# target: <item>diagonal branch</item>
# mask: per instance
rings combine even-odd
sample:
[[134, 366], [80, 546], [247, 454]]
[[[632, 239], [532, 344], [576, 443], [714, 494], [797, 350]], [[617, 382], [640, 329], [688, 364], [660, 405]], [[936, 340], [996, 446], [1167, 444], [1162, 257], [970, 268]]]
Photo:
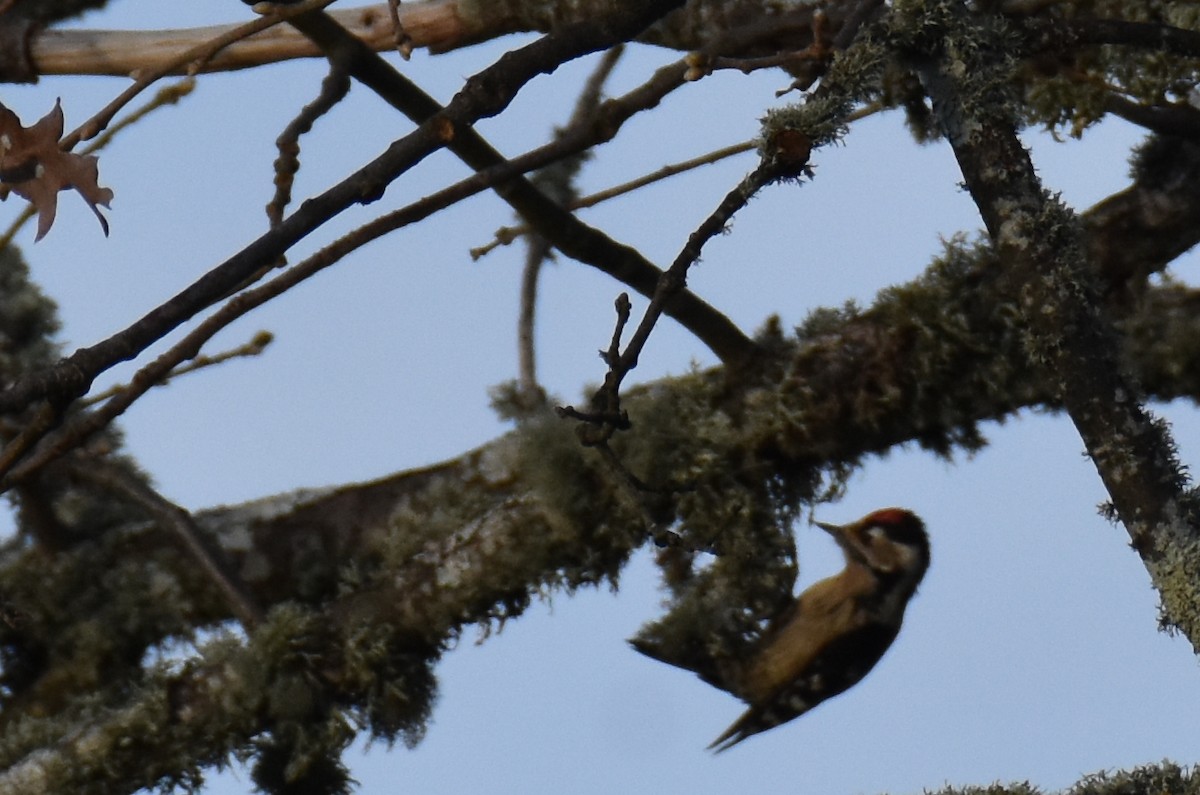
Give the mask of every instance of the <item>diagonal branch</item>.
[[[330, 244], [264, 284], [239, 293], [168, 350], [138, 371], [129, 385], [93, 411], [78, 415], [50, 439], [44, 439], [36, 453], [22, 460], [32, 445], [58, 422], [51, 414], [43, 424], [22, 434], [20, 444], [15, 439], [0, 460], [0, 470], [8, 473], [0, 482], [0, 489], [20, 482], [107, 425], [187, 359], [194, 358], [213, 335], [239, 317], [283, 293], [374, 239], [419, 221], [452, 204], [491, 187], [507, 191], [521, 174], [561, 160], [611, 138], [635, 113], [654, 107], [665, 94], [682, 83], [687, 64], [685, 59], [658, 69], [650, 80], [626, 94], [603, 102], [592, 115], [568, 127], [552, 142], [510, 160], [499, 158], [497, 163], [416, 202], [380, 216]], [[696, 313], [705, 328], [721, 332], [729, 322], [713, 310], [703, 308]], [[568, 213], [568, 222], [551, 227], [557, 237], [577, 221]], [[677, 302], [687, 308], [695, 297], [689, 292], [676, 295]]]
[[[944, 37], [928, 51], [912, 54], [941, 126], [954, 151], [965, 180], [1006, 271], [999, 298], [1015, 303], [1029, 327], [1031, 352], [1050, 377], [1110, 495], [1114, 514], [1121, 519], [1161, 595], [1165, 622], [1183, 632], [1200, 653], [1200, 516], [1167, 426], [1143, 407], [1144, 396], [1137, 384], [1122, 372], [1116, 331], [1100, 306], [1097, 280], [1087, 266], [1078, 220], [1069, 209], [1046, 193], [1017, 134], [1008, 91], [1006, 49], [995, 25], [990, 39], [980, 40], [989, 23], [967, 22], [964, 8], [948, 3], [939, 10], [950, 22], [940, 30]], [[974, 36], [970, 47], [961, 43]]]
[[[495, 184], [494, 191], [512, 206], [534, 230], [564, 254], [596, 268], [649, 297], [653, 295], [662, 272], [637, 251], [614, 240], [597, 229], [586, 224], [523, 177]], [[445, 112], [441, 105], [323, 13], [293, 18], [291, 23], [323, 48], [353, 76], [419, 125]], [[744, 362], [755, 354], [755, 345], [728, 318], [686, 290], [673, 302], [669, 315], [704, 342], [724, 363]], [[559, 140], [560, 147], [577, 145], [581, 136], [591, 135], [589, 146], [615, 134], [614, 117], [621, 123], [636, 110], [648, 108], [667, 92], [683, 84], [683, 72], [669, 67], [660, 70], [640, 91], [631, 92], [623, 103], [607, 103], [588, 125], [580, 125], [571, 141]], [[465, 163], [477, 171], [502, 165], [506, 159], [472, 128], [463, 125], [445, 145]]]

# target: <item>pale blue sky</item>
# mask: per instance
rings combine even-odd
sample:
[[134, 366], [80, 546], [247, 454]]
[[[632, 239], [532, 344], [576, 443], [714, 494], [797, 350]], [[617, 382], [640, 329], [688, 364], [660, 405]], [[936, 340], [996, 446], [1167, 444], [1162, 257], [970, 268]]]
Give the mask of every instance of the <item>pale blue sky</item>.
[[[908, 449], [868, 464], [841, 504], [823, 507], [818, 518], [841, 523], [884, 505], [906, 505], [925, 516], [933, 541], [933, 564], [895, 647], [863, 684], [801, 719], [714, 758], [703, 748], [741, 712], [741, 704], [683, 672], [640, 657], [623, 643], [658, 606], [653, 568], [643, 554], [626, 573], [619, 593], [587, 592], [539, 606], [479, 647], [466, 640], [440, 666], [441, 698], [426, 740], [416, 751], [353, 748], [347, 757], [365, 793], [721, 793], [748, 789], [844, 795], [1018, 779], [1052, 790], [1100, 768], [1196, 758], [1200, 674], [1187, 643], [1155, 632], [1156, 597], [1123, 531], [1096, 516], [1104, 492], [1067, 419], [1027, 413], [1005, 425], [984, 428], [994, 444], [972, 459], [949, 464]], [[474, 264], [466, 253], [512, 219], [502, 202], [484, 195], [421, 226], [375, 244], [225, 331], [212, 350], [238, 345], [262, 327], [278, 335], [265, 356], [189, 377], [145, 397], [122, 420], [129, 446], [168, 497], [195, 509], [301, 487], [362, 480], [456, 455], [505, 430], [487, 407], [486, 388], [514, 376], [516, 299], [522, 251], [514, 245]], [[166, 298], [263, 231], [277, 132], [314, 93], [324, 67], [314, 61], [202, 78], [194, 95], [123, 135], [101, 158], [101, 182], [115, 190], [107, 241], [81, 200], [64, 193], [54, 230], [34, 247], [31, 227], [20, 239], [36, 277], [60, 305], [68, 348], [92, 344]], [[706, 253], [691, 286], [750, 330], [774, 312], [793, 325], [812, 307], [869, 300], [879, 288], [918, 275], [945, 235], [979, 226], [947, 146], [911, 144], [894, 116], [865, 121], [839, 146], [816, 153], [813, 184], [768, 189]], [[689, 86], [600, 152], [582, 181], [587, 192], [754, 135], [785, 77], [730, 73]], [[564, 259], [545, 272], [539, 316], [540, 370], [547, 387], [570, 402], [604, 374], [594, 351], [608, 343], [617, 283]], [[584, 217], [661, 263], [669, 262], [692, 229], [753, 163], [747, 155], [588, 211]], [[360, 87], [305, 140], [296, 198], [315, 193], [374, 156], [410, 125]], [[1081, 209], [1123, 185], [1132, 129], [1110, 123], [1077, 145], [1034, 135], [1036, 161], [1049, 186]], [[480, 130], [509, 155], [533, 146], [568, 115], [587, 64], [569, 66], [532, 84], [507, 117], [480, 124]], [[0, 99], [30, 123], [62, 97], [70, 130], [125, 86], [115, 78], [50, 78], [33, 87], [0, 86]], [[189, 4], [114, 0], [112, 10], [83, 20], [88, 27], [166, 27], [233, 21], [250, 13], [236, 0], [198, 0]], [[417, 55], [402, 69], [438, 98], [448, 99], [464, 77], [490, 63], [510, 41], [444, 56]], [[635, 375], [644, 380], [712, 361], [704, 349], [671, 324], [658, 329]], [[418, 197], [466, 170], [445, 154], [430, 159], [375, 206], [357, 209], [337, 230]], [[827, 536], [798, 528], [805, 584], [839, 565]], [[642, 48], [621, 64], [612, 91], [632, 87], [672, 54]], [[1185, 462], [1194, 458], [1198, 426], [1193, 405], [1170, 408]], [[212, 777], [213, 795], [249, 792], [249, 776], [238, 772]], [[3, 224], [22, 208], [15, 197], [0, 207]], [[333, 238], [325, 231], [292, 257]], [[1191, 278], [1189, 257], [1175, 275]]]

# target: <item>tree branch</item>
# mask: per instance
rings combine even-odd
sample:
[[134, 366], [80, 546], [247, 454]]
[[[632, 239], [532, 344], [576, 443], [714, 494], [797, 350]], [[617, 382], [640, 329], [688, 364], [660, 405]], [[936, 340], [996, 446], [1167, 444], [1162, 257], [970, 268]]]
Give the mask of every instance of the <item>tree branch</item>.
[[[180, 771], [156, 766], [160, 751], [186, 748], [197, 763], [219, 759], [276, 719], [263, 697], [280, 672], [272, 666], [282, 649], [302, 649], [324, 673], [316, 689], [359, 716], [376, 733], [418, 737], [431, 693], [427, 667], [442, 646], [470, 624], [510, 619], [547, 588], [580, 586], [612, 577], [649, 530], [615, 482], [560, 423], [541, 420], [446, 464], [365, 484], [285, 495], [198, 515], [200, 529], [227, 555], [256, 602], [274, 609], [246, 648], [222, 640], [181, 671], [150, 673], [128, 703], [92, 712], [89, 727], [0, 759], [0, 793], [45, 775], [49, 791], [88, 791], [66, 785], [111, 771], [93, 782], [145, 785]], [[996, 297], [1009, 285], [991, 250], [955, 245], [921, 280], [883, 295], [868, 312], [818, 314], [795, 340], [777, 340], [770, 365], [731, 384], [721, 370], [672, 379], [629, 392], [630, 413], [654, 433], [624, 435], [619, 441], [622, 462], [653, 462], [654, 477], [718, 491], [714, 499], [748, 496], [729, 492], [729, 462], [737, 460], [741, 479], [770, 478], [811, 479], [814, 470], [844, 470], [865, 456], [913, 439], [937, 450], [979, 443], [974, 424], [1030, 406], [1058, 407], [1055, 391], [1025, 355], [1025, 329]], [[191, 564], [159, 533], [131, 527], [65, 550], [54, 569], [30, 583], [32, 549], [9, 546], [0, 573], [0, 590], [18, 612], [34, 615], [45, 592], [78, 587], [90, 566], [103, 568], [132, 544], [139, 552], [125, 563], [188, 570]], [[41, 737], [81, 718], [64, 712], [64, 700], [92, 692], [88, 685], [71, 695], [65, 669], [78, 670], [79, 661], [50, 659], [40, 675], [9, 692], [24, 716], [40, 714], [26, 736]], [[1200, 313], [1189, 311], [1179, 288], [1148, 290], [1127, 327], [1144, 329], [1130, 344], [1159, 346], [1164, 339], [1200, 339]], [[1177, 359], [1141, 374], [1159, 395], [1193, 387], [1200, 359]], [[211, 625], [229, 611], [218, 595], [191, 591], [194, 626]], [[36, 627], [0, 627], [0, 637], [10, 650], [22, 648]], [[677, 507], [681, 534], [696, 533], [705, 516]], [[1125, 349], [1127, 362], [1161, 362], [1164, 350]], [[99, 601], [74, 604], [70, 621], [86, 624]], [[127, 750], [115, 741], [133, 726], [140, 741]], [[404, 710], [378, 695], [398, 689], [408, 701]], [[105, 538], [122, 540], [110, 553], [96, 554]], [[711, 414], [729, 411], [738, 420], [713, 424]], [[313, 609], [279, 609], [299, 596]]]
[[1111, 497], [1114, 512], [1124, 524], [1162, 598], [1164, 621], [1183, 632], [1200, 653], [1200, 513], [1166, 425], [1144, 410], [1140, 387], [1121, 371], [1115, 330], [1099, 304], [1096, 278], [1087, 268], [1078, 221], [1070, 210], [1044, 192], [1028, 154], [1017, 137], [1002, 26], [975, 18], [969, 22], [961, 6], [938, 5], [942, 19], [922, 18], [944, 37], [913, 56], [943, 131], [950, 144], [1006, 272], [998, 302], [1013, 302], [1020, 310], [1031, 334], [1030, 350], [1052, 380]]
[[392, 144], [387, 151], [343, 181], [301, 205], [295, 213], [171, 299], [120, 332], [95, 345], [79, 350], [49, 370], [25, 378], [0, 394], [0, 412], [13, 412], [41, 398], [63, 406], [84, 393], [97, 375], [118, 362], [134, 358], [155, 341], [237, 287], [263, 265], [277, 260], [290, 246], [351, 205], [376, 200], [393, 180], [437, 149], [467, 134], [473, 123], [502, 111], [526, 82], [572, 58], [609, 47], [641, 29], [681, 0], [659, 0], [638, 5], [632, 13], [614, 13], [611, 18], [568, 26], [518, 50], [506, 54], [494, 65], [472, 77], [446, 108], [425, 121], [417, 130]]
[[[0, 62], [0, 81], [26, 81], [39, 75], [62, 74], [124, 76], [179, 60], [181, 54], [229, 34], [235, 25], [151, 31], [71, 30], [30, 30], [27, 22], [16, 18], [0, 25], [0, 36], [12, 43], [3, 50], [7, 60]], [[396, 11], [411, 45], [443, 52], [520, 31], [548, 32], [559, 26], [595, 18], [605, 5], [594, 0], [567, 4], [480, 2], [476, 0], [428, 0], [402, 3]], [[812, 17], [812, 5], [794, 0], [740, 0], [719, 4], [695, 0], [637, 38], [681, 51], [706, 48], [718, 36], [749, 23], [761, 28], [755, 47], [727, 54], [756, 55], [783, 49], [803, 49], [809, 42], [796, 40], [796, 33], [807, 29]], [[295, 58], [319, 57], [325, 54], [306, 37], [284, 28], [272, 28], [230, 45], [203, 64], [200, 70], [206, 72], [244, 69]], [[334, 10], [330, 15], [373, 51], [381, 52], [395, 48], [391, 11], [385, 2], [355, 8]], [[188, 68], [180, 62], [167, 73], [183, 74]], [[833, 7], [829, 17], [839, 20], [844, 11]]]
[[[178, 62], [180, 55], [229, 34], [238, 25], [220, 25], [187, 29], [136, 31], [48, 29], [34, 35], [29, 47], [34, 74], [99, 75], [125, 76], [138, 71], [158, 69], [164, 63]], [[232, 71], [297, 58], [322, 57], [324, 53], [306, 37], [288, 28], [274, 27], [232, 44], [204, 63], [199, 72]], [[443, 51], [470, 43], [480, 32], [469, 30], [457, 13], [455, 0], [428, 0], [404, 3], [399, 9], [401, 23], [415, 46]], [[395, 47], [394, 33], [386, 3], [357, 8], [332, 10], [330, 15], [376, 52]], [[171, 68], [170, 74], [183, 74], [189, 71], [185, 62]]]

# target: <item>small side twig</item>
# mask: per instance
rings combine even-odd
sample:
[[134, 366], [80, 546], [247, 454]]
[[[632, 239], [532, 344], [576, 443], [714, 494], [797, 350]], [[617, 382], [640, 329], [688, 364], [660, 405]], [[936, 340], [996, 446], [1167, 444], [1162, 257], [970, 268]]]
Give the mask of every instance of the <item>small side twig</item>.
[[[273, 340], [273, 335], [266, 331], [260, 331], [250, 340], [237, 347], [211, 355], [201, 355], [193, 358], [185, 364], [175, 367], [160, 380], [157, 385], [164, 385], [177, 377], [225, 362], [235, 358], [250, 357], [260, 355]], [[80, 400], [79, 405], [85, 407], [96, 405], [112, 398], [130, 389], [131, 384], [116, 385], [94, 395], [90, 395]]]
[[32, 419], [23, 425], [18, 433], [6, 443], [0, 453], [0, 471], [6, 471], [11, 468], [27, 453], [34, 447], [40, 439], [58, 424], [62, 416], [61, 410], [48, 402], [42, 404]]
[[[621, 409], [618, 390], [602, 388], [592, 397], [592, 411], [582, 411], [570, 406], [557, 407], [556, 412], [561, 417], [578, 420], [585, 424], [579, 428], [580, 439], [585, 446], [606, 447], [608, 440], [615, 431], [632, 427], [627, 413]], [[599, 351], [600, 358], [608, 365], [610, 374], [620, 366], [621, 357], [620, 346], [622, 336], [630, 318], [632, 306], [627, 293], [621, 293], [615, 301], [616, 322], [608, 349]]]
[[[758, 146], [756, 139], [730, 145], [691, 159], [663, 166], [648, 174], [568, 202], [564, 207], [569, 210], [585, 209], [679, 174], [753, 150]], [[478, 260], [498, 247], [511, 244], [520, 237], [529, 234], [531, 229], [527, 224], [514, 227], [504, 227], [496, 231], [494, 240], [484, 245], [470, 250], [471, 259]]]
[[608, 441], [614, 431], [630, 428], [627, 414], [620, 406], [620, 388], [625, 378], [637, 365], [641, 354], [652, 332], [673, 297], [686, 288], [688, 270], [699, 258], [704, 245], [716, 235], [723, 233], [732, 217], [764, 186], [780, 178], [779, 167], [774, 161], [764, 159], [756, 169], [745, 177], [720, 203], [692, 234], [669, 268], [661, 276], [653, 296], [637, 328], [623, 352], [619, 350], [619, 341], [629, 317], [629, 298], [624, 292], [616, 301], [618, 321], [609, 350], [601, 354], [609, 368], [604, 383], [592, 398], [593, 412], [582, 412], [568, 406], [559, 409], [560, 416], [569, 417], [596, 426], [598, 433], [580, 432], [585, 444], [597, 444]]
[[615, 301], [615, 307], [617, 314], [617, 321], [608, 350], [600, 352], [601, 358], [610, 366], [614, 366], [620, 359], [620, 343], [624, 330], [631, 316], [631, 303], [627, 293], [621, 293]]
[[405, 29], [401, 20], [400, 9], [401, 0], [388, 0], [388, 10], [393, 32], [393, 41], [398, 54], [406, 61], [410, 59], [414, 48], [414, 41]]
[[341, 65], [331, 62], [330, 71], [323, 80], [318, 96], [311, 102], [303, 107], [299, 114], [289, 122], [276, 140], [278, 155], [274, 163], [274, 176], [275, 194], [265, 209], [272, 229], [282, 222], [284, 210], [291, 201], [294, 178], [300, 167], [299, 157], [300, 147], [299, 140], [301, 136], [311, 131], [316, 121], [327, 113], [348, 94], [351, 84], [349, 74]]

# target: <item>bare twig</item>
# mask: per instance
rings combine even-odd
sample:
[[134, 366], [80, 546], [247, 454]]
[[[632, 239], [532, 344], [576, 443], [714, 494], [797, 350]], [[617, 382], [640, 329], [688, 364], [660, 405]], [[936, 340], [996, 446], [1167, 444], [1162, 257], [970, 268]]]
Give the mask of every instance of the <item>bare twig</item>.
[[318, 96], [301, 111], [285, 128], [275, 142], [279, 153], [274, 164], [275, 194], [265, 209], [272, 228], [282, 222], [284, 210], [291, 201], [291, 192], [295, 175], [299, 169], [300, 137], [310, 131], [317, 120], [327, 113], [349, 93], [351, 80], [343, 67], [331, 63], [330, 71], [323, 81]]
[[669, 302], [685, 287], [688, 270], [696, 262], [705, 243], [714, 236], [724, 231], [729, 220], [763, 186], [777, 179], [776, 167], [765, 158], [757, 168], [743, 179], [693, 233], [668, 270], [663, 273], [656, 290], [639, 324], [624, 351], [620, 351], [620, 340], [630, 315], [630, 303], [627, 295], [623, 293], [616, 300], [617, 322], [608, 350], [600, 353], [608, 368], [604, 383], [591, 398], [591, 411], [581, 411], [571, 406], [558, 407], [558, 416], [579, 420], [586, 424], [579, 429], [581, 441], [588, 446], [606, 445], [614, 432], [631, 427], [628, 415], [621, 407], [620, 388], [625, 377], [637, 366], [640, 354]]
[[544, 393], [538, 381], [536, 365], [536, 349], [535, 326], [538, 285], [541, 265], [548, 253], [548, 244], [534, 240], [531, 244], [522, 273], [520, 289], [520, 303], [518, 319], [518, 385], [522, 404], [541, 403], [544, 398]]
[[[641, 353], [658, 321], [676, 295], [685, 289], [688, 271], [699, 258], [704, 245], [714, 236], [723, 232], [731, 218], [763, 187], [781, 179], [813, 175], [807, 161], [813, 144], [810, 138], [797, 132], [794, 143], [784, 153], [779, 141], [772, 142], [773, 153], [764, 152], [759, 165], [725, 196], [718, 206], [694, 231], [670, 267], [660, 277], [649, 305], [628, 344], [619, 357], [613, 348], [605, 358], [609, 367], [603, 386], [593, 395], [592, 403], [595, 413], [559, 412], [593, 424], [591, 431], [580, 430], [585, 443], [606, 444], [613, 431], [628, 425], [628, 419], [620, 404], [620, 388], [624, 379], [637, 365]], [[825, 41], [826, 19], [823, 13], [815, 13], [813, 19], [813, 42], [809, 47], [813, 62], [823, 69], [832, 61], [833, 48], [845, 49], [852, 44], [862, 26], [880, 5], [883, 0], [860, 0], [831, 46]], [[689, 58], [689, 75], [696, 68], [697, 58]], [[816, 94], [821, 95], [835, 89], [823, 84]], [[618, 332], [625, 326], [623, 317], [618, 324]]]
[[[240, 283], [293, 242], [355, 200], [362, 200], [364, 191], [376, 190], [445, 141], [446, 124], [465, 131], [456, 141], [468, 139], [469, 119], [499, 111], [523, 83], [576, 49], [594, 47], [607, 36], [620, 37], [623, 31], [620, 24], [602, 31], [588, 26], [564, 31], [565, 40], [555, 39], [555, 33], [508, 55], [504, 61], [471, 79], [450, 106], [392, 147], [377, 160], [322, 195], [309, 200], [298, 211], [196, 283], [125, 330], [92, 347], [82, 349], [49, 370], [30, 376], [0, 395], [0, 403], [17, 409], [40, 396], [59, 401], [80, 391], [113, 362], [129, 358]], [[16, 458], [5, 459], [3, 484], [10, 486], [112, 420], [179, 363], [198, 354], [200, 346], [233, 318], [277, 295], [372, 238], [419, 219], [455, 200], [544, 164], [533, 157], [517, 167], [503, 160], [489, 173], [464, 180], [453, 190], [442, 191], [436, 200], [423, 200], [370, 223], [258, 289], [239, 295], [165, 354], [138, 372], [125, 392], [76, 422], [23, 467], [9, 471]], [[716, 311], [694, 299], [706, 324], [718, 318], [732, 331], [725, 348], [739, 340], [752, 349], [755, 345]], [[631, 97], [640, 97], [644, 87], [613, 108], [618, 113], [632, 114]], [[700, 335], [728, 334], [719, 323], [714, 327], [698, 326]], [[474, 90], [479, 82], [490, 82], [493, 92]], [[681, 321], [688, 326], [686, 313]]]
[[668, 270], [664, 272], [654, 295], [628, 345], [616, 360], [608, 362], [610, 368], [601, 391], [610, 394], [614, 402], [622, 381], [637, 365], [640, 355], [654, 327], [675, 295], [686, 286], [687, 274], [690, 268], [699, 258], [704, 245], [713, 237], [724, 232], [729, 221], [761, 188], [778, 178], [774, 167], [769, 161], [764, 161], [727, 194], [717, 207], [690, 236]]
[[[546, 394], [538, 382], [536, 372], [535, 326], [537, 289], [541, 267], [551, 254], [552, 245], [544, 236], [538, 235], [529, 240], [520, 291], [520, 306], [518, 318], [518, 349], [519, 359], [518, 384], [521, 402], [530, 408], [542, 406]], [[596, 113], [604, 85], [624, 51], [623, 45], [617, 45], [604, 54], [584, 85], [567, 128], [585, 125]], [[585, 152], [581, 150], [558, 161], [533, 176], [539, 187], [560, 205], [569, 205], [575, 194], [574, 180], [586, 157]], [[559, 129], [556, 134], [560, 138], [566, 132]]]
[[25, 455], [30, 451], [45, 434], [58, 425], [61, 419], [61, 411], [50, 403], [44, 403], [38, 410], [32, 419], [26, 422], [17, 434], [5, 444], [0, 453], [0, 471], [8, 471]]
[[626, 326], [630, 318], [632, 306], [627, 293], [621, 293], [616, 300], [614, 305], [617, 315], [617, 319], [608, 349], [602, 353], [602, 357], [606, 364], [613, 365], [619, 361], [620, 355], [620, 343]]
[[[178, 377], [237, 358], [259, 356], [273, 340], [273, 335], [266, 331], [259, 331], [251, 340], [237, 347], [208, 356], [204, 355], [196, 356], [185, 364], [174, 367], [155, 385], [163, 385]], [[128, 384], [114, 386], [78, 401], [81, 407], [94, 406], [112, 398], [131, 388]]]
[[[756, 138], [739, 143], [728, 145], [688, 160], [666, 165], [645, 175], [577, 199], [568, 204], [567, 208], [573, 210], [588, 208], [682, 173], [754, 150], [759, 146], [760, 141]], [[474, 259], [478, 259], [498, 247], [512, 243], [517, 238], [530, 232], [527, 226], [501, 228], [497, 231], [495, 240], [483, 246], [471, 249], [470, 254]], [[880, 102], [857, 109], [846, 116], [846, 122], [853, 122], [880, 112], [884, 107]]]
[[[666, 165], [648, 174], [571, 201], [565, 207], [570, 210], [588, 208], [673, 176], [755, 149], [759, 143], [754, 139], [727, 146], [688, 160]], [[469, 252], [473, 259], [478, 260], [498, 247], [510, 244], [520, 237], [532, 232], [528, 224], [514, 227], [504, 227], [496, 231], [494, 240]]]

